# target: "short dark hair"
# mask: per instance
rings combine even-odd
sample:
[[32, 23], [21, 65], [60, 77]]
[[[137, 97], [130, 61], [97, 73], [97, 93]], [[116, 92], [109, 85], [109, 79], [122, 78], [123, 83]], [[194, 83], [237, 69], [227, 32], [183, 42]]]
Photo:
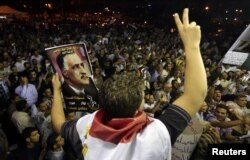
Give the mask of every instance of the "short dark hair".
[[222, 85], [216, 85], [215, 87], [215, 91], [218, 90], [221, 92], [223, 92], [223, 88]]
[[237, 93], [235, 96], [235, 100], [239, 100], [241, 98], [246, 98], [247, 97], [246, 94], [242, 93]]
[[23, 130], [22, 135], [23, 144], [24, 143], [26, 143], [26, 139], [30, 137], [32, 132], [37, 131], [39, 130], [35, 127], [27, 127]]
[[229, 107], [224, 103], [218, 103], [220, 104], [216, 105], [216, 110], [218, 108], [222, 108], [226, 110], [228, 114], [229, 112]]
[[108, 119], [115, 118], [120, 118], [133, 117], [137, 109], [139, 108], [143, 98], [144, 85], [143, 80], [139, 78], [136, 74], [126, 72], [118, 75], [113, 76], [112, 78], [108, 79], [105, 81], [100, 89], [100, 104], [106, 112], [107, 116]]
[[64, 67], [64, 59], [65, 55], [60, 53], [56, 58], [57, 63], [59, 68], [62, 70]]
[[61, 52], [56, 58], [56, 59], [58, 66], [61, 70], [64, 69], [65, 65], [64, 67], [64, 58], [66, 55], [75, 54], [77, 54], [73, 51], [69, 50], [70, 51]]
[[20, 79], [22, 77], [27, 77], [28, 79], [28, 73], [24, 72], [23, 72], [19, 73], [19, 75]]
[[53, 150], [54, 149], [53, 146], [56, 142], [56, 138], [59, 136], [55, 133], [53, 131], [48, 137], [46, 143], [47, 141], [47, 149], [49, 150]]
[[22, 99], [16, 102], [16, 107], [17, 111], [21, 111], [25, 108], [27, 107], [27, 103], [26, 100]]
[[24, 62], [24, 66], [26, 67], [26, 65], [30, 65], [30, 62]]

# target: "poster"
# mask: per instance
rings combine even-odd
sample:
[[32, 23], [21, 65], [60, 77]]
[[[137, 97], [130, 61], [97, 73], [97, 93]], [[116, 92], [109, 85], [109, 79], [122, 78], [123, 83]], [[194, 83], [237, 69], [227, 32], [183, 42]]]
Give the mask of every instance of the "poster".
[[[250, 55], [249, 57], [250, 51], [250, 25], [248, 25], [248, 26], [242, 33], [239, 37], [231, 47], [225, 55], [222, 60], [222, 63], [227, 64], [241, 66], [247, 62], [249, 62], [250, 60], [249, 61]], [[250, 70], [250, 68], [246, 65], [242, 66], [244, 67], [249, 70]]]
[[175, 143], [172, 148], [172, 160], [188, 160], [191, 156], [197, 144], [198, 143], [203, 130], [203, 129], [198, 118], [193, 118], [185, 129], [178, 137]]
[[80, 111], [93, 112], [99, 108], [98, 101], [98, 91], [93, 81], [93, 73], [91, 65], [86, 48], [85, 43], [80, 43], [78, 44], [72, 44], [53, 47], [44, 49], [46, 52], [55, 72], [57, 72], [60, 78], [62, 84], [61, 88], [64, 101], [66, 109], [72, 111]]

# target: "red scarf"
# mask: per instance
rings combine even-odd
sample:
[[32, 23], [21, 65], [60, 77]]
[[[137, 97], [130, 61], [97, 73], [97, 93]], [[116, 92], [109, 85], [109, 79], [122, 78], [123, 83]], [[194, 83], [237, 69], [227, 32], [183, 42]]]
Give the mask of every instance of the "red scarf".
[[105, 123], [103, 120], [105, 115], [105, 111], [102, 109], [96, 113], [90, 131], [90, 135], [93, 137], [106, 141], [117, 144], [120, 143], [127, 143], [131, 141], [136, 134], [137, 133], [143, 130], [148, 124], [152, 122], [153, 121], [149, 119], [145, 113], [146, 112], [141, 112], [137, 113], [135, 117], [129, 118], [114, 118], [109, 121]]

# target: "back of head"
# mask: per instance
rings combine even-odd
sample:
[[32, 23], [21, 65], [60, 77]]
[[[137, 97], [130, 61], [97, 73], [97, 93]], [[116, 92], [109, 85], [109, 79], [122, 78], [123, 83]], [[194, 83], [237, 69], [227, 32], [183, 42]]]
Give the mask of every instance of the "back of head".
[[37, 131], [37, 128], [33, 127], [28, 127], [24, 129], [22, 133], [22, 138], [24, 139], [29, 138], [32, 132]]
[[54, 150], [53, 146], [56, 144], [56, 137], [57, 139], [58, 135], [54, 133], [52, 133], [48, 136], [47, 141], [47, 149], [50, 150]]
[[108, 79], [104, 82], [102, 87], [100, 89], [100, 104], [106, 112], [108, 118], [120, 118], [133, 117], [135, 114], [136, 110], [138, 110], [143, 99], [144, 85], [143, 80], [139, 78], [136, 74], [130, 73], [121, 73], [123, 74], [116, 75], [112, 78]]
[[27, 109], [27, 104], [26, 100], [22, 99], [16, 102], [16, 107], [17, 111], [23, 111], [26, 107]]
[[21, 72], [20, 74], [19, 72], [19, 77], [24, 77], [28, 78], [28, 74], [25, 72]]
[[26, 146], [27, 141], [26, 140], [28, 137], [29, 139], [32, 133], [33, 132], [39, 130], [37, 128], [33, 127], [28, 127], [24, 129], [21, 135], [21, 139], [22, 138], [19, 144], [20, 148]]

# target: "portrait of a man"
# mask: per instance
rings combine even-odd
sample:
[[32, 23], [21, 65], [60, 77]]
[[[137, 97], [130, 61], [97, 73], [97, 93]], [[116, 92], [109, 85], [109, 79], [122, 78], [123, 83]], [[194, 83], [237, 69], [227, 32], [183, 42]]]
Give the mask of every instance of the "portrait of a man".
[[60, 73], [61, 77], [62, 84], [61, 88], [65, 103], [67, 108], [71, 110], [92, 110], [92, 108], [96, 108], [98, 101], [98, 91], [92, 79], [92, 73], [91, 66], [89, 62], [87, 52], [82, 48], [84, 47], [80, 45], [66, 46], [57, 48], [53, 48], [48, 54], [50, 58], [56, 72]]

